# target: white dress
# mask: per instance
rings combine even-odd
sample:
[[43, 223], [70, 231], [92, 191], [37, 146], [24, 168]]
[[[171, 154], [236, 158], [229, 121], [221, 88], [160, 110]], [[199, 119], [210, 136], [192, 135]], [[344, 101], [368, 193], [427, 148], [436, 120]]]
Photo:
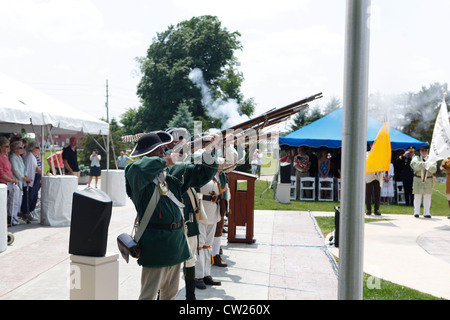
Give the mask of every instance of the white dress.
[[[381, 191], [381, 197], [394, 197], [394, 180], [393, 182], [394, 176], [394, 168], [392, 162], [390, 165], [389, 171], [381, 173], [383, 174], [383, 175]], [[385, 180], [386, 177], [390, 177], [389, 181], [387, 183]]]

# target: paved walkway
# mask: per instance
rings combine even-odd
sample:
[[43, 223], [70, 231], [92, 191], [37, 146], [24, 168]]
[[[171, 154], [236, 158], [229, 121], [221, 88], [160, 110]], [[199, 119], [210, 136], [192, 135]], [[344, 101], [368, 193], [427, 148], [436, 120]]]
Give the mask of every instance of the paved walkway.
[[[222, 286], [210, 287], [205, 290], [196, 290], [198, 299], [260, 300], [275, 299], [337, 299], [337, 273], [335, 264], [324, 245], [324, 239], [318, 230], [313, 216], [307, 213], [271, 211], [255, 211], [255, 244], [239, 243], [228, 243], [225, 234], [222, 240], [223, 256], [230, 265], [226, 268], [213, 267], [212, 271], [214, 278], [222, 281]], [[68, 248], [70, 227], [55, 228], [42, 226], [36, 223], [14, 227], [9, 230], [15, 234], [15, 242], [0, 255], [0, 299], [69, 299], [70, 292], [69, 285], [70, 262]], [[128, 265], [120, 257], [119, 264], [119, 299], [138, 299], [140, 283], [140, 268], [133, 259]], [[109, 229], [108, 252], [118, 253], [116, 242], [117, 234], [130, 231], [134, 213], [133, 205], [129, 203], [123, 207], [114, 207]], [[180, 291], [176, 299], [184, 300], [184, 282], [181, 275]]]
[[[288, 211], [255, 211], [254, 244], [228, 243], [225, 234], [222, 240], [223, 256], [230, 266], [226, 268], [212, 267], [213, 277], [222, 281], [221, 286], [196, 291], [198, 299], [258, 300], [305, 299], [337, 300], [337, 266], [330, 254], [339, 255], [339, 249], [332, 247], [327, 247], [314, 219], [314, 215], [333, 215], [333, 213], [315, 213]], [[372, 275], [440, 297], [450, 299], [450, 248], [450, 220], [445, 217], [434, 217], [430, 219], [416, 219], [411, 216], [395, 215], [383, 215], [391, 220], [365, 224], [364, 270]], [[70, 227], [47, 227], [34, 223], [8, 229], [15, 234], [15, 243], [0, 254], [0, 299], [46, 299], [69, 300], [70, 263], [68, 249]], [[138, 299], [140, 284], [140, 268], [133, 259], [128, 265], [120, 257], [119, 264], [119, 300]], [[113, 208], [112, 219], [109, 227], [108, 252], [118, 253], [116, 241], [117, 234], [130, 231], [135, 212], [132, 204], [129, 200], [126, 206]], [[184, 300], [184, 281], [181, 279], [178, 300]]]

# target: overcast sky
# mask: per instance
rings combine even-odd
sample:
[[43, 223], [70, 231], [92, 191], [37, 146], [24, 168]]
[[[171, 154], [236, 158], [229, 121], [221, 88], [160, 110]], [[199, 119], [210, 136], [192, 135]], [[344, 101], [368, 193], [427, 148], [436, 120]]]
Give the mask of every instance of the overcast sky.
[[[320, 102], [323, 106], [334, 96], [342, 100], [346, 0], [231, 0], [223, 1], [201, 0], [169, 0], [165, 1], [143, 0], [0, 0], [0, 71], [55, 98], [97, 117], [106, 117], [106, 79], [109, 83], [109, 98], [110, 116], [117, 118], [129, 108], [139, 106], [136, 87], [140, 79], [134, 58], [144, 56], [156, 33], [165, 31], [167, 27], [200, 15], [215, 15], [230, 32], [240, 31], [243, 50], [236, 52], [245, 79], [242, 90], [246, 98], [254, 97], [257, 106], [256, 115], [275, 107], [281, 107], [321, 91], [325, 96]], [[449, 0], [372, 0], [369, 92], [398, 93], [415, 91], [434, 82], [448, 83], [450, 74], [448, 39], [450, 4]]]

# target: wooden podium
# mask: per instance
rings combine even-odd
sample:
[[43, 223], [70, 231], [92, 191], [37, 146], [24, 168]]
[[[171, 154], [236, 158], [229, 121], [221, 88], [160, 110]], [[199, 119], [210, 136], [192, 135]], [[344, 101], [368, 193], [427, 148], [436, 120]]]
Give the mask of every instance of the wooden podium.
[[[243, 242], [251, 244], [257, 241], [253, 238], [254, 232], [254, 205], [255, 183], [257, 176], [237, 171], [228, 172], [228, 183], [231, 194], [230, 207], [230, 211], [228, 215], [228, 242]], [[245, 227], [245, 234], [237, 234], [237, 227]]]

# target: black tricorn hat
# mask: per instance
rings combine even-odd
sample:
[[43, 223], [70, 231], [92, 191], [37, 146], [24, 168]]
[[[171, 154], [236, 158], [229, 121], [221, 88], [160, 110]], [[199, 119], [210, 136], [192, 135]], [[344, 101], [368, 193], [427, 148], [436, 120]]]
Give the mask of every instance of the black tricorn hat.
[[160, 146], [162, 146], [170, 143], [173, 141], [173, 137], [169, 134], [163, 131], [156, 131], [145, 134], [141, 137], [139, 139], [129, 157], [136, 157], [143, 156], [153, 151]]

